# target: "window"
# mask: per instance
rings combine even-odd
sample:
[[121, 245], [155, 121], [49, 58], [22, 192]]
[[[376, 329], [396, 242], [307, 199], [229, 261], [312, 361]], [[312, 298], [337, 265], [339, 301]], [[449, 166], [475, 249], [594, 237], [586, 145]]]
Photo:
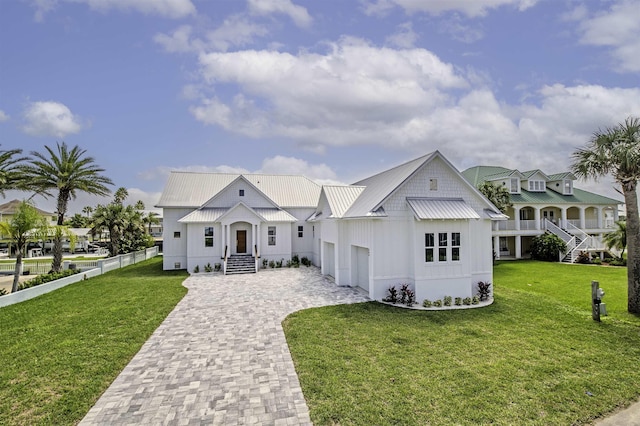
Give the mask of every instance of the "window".
[[204, 230], [204, 237], [205, 247], [213, 247], [214, 245], [214, 228], [212, 227], [205, 227]]
[[303, 238], [303, 226], [298, 226], [298, 236], [299, 238]]
[[244, 189], [240, 189], [239, 192], [239, 196], [242, 197], [244, 196], [244, 191], [245, 193]]
[[537, 180], [530, 180], [529, 183], [529, 191], [536, 192], [544, 192], [545, 190], [545, 181]]
[[438, 258], [439, 262], [445, 262], [447, 259], [447, 233], [439, 233], [439, 245]]
[[565, 180], [564, 183], [564, 193], [565, 195], [569, 195], [573, 194], [572, 181], [573, 180]]
[[179, 262], [175, 262], [174, 265], [174, 269], [180, 269], [181, 267], [181, 263]]
[[174, 238], [181, 238], [181, 233], [179, 231], [175, 231], [173, 234]]
[[425, 236], [425, 262], [434, 262], [434, 234], [432, 233], [426, 233]]
[[272, 246], [276, 245], [276, 227], [274, 226], [269, 226], [268, 229], [268, 245]]
[[429, 186], [431, 191], [437, 191], [438, 187], [438, 182], [436, 178], [433, 178], [429, 179]]
[[515, 193], [519, 193], [519, 179], [517, 178], [511, 178], [510, 181], [510, 193], [517, 194]]
[[459, 261], [460, 259], [460, 233], [451, 233], [451, 244], [452, 248], [451, 255], [451, 260], [454, 261]]

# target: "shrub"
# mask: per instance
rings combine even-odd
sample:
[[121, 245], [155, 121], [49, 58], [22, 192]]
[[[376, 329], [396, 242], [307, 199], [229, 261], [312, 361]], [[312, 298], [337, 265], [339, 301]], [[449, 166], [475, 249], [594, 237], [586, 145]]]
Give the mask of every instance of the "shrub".
[[300, 262], [299, 256], [296, 254], [293, 256], [292, 257], [291, 262], [295, 264], [295, 263], [299, 264]]
[[58, 272], [54, 272], [47, 274], [40, 275], [32, 279], [19, 284], [18, 290], [21, 290], [37, 286], [48, 282], [53, 281], [82, 272], [78, 269], [69, 269]]
[[579, 255], [578, 255], [573, 263], [588, 264], [592, 263], [591, 255], [588, 252], [584, 251], [580, 251]]
[[467, 297], [463, 299], [463, 304], [466, 305], [471, 305], [472, 299], [469, 297]]
[[480, 300], [481, 299], [477, 296], [473, 296], [471, 304], [475, 305], [479, 304]]
[[430, 300], [429, 299], [425, 299], [423, 302], [422, 306], [427, 308], [432, 306], [433, 302]]
[[598, 257], [594, 257], [592, 261], [593, 264], [600, 265], [602, 264], [602, 260]]
[[221, 264], [219, 263], [215, 263], [214, 267], [214, 271], [217, 272], [221, 271]]
[[618, 259], [614, 259], [608, 263], [612, 266], [626, 266], [627, 264], [627, 263], [626, 259], [616, 258]]
[[302, 257], [301, 260], [301, 264], [308, 267], [309, 266], [311, 266], [311, 261], [306, 257]]
[[409, 284], [402, 284], [400, 288], [400, 302], [401, 304], [405, 304], [407, 303], [408, 291], [410, 290], [409, 288]]
[[7, 290], [4, 288], [0, 288], [0, 296], [3, 296], [8, 294]]
[[434, 308], [435, 307], [442, 307], [442, 300], [439, 299], [435, 301], [433, 303]]
[[530, 251], [531, 251], [531, 258], [546, 261], [559, 261], [559, 253], [564, 253], [566, 250], [566, 245], [564, 241], [552, 233], [547, 232], [544, 234], [533, 238]]
[[413, 290], [409, 289], [408, 289], [406, 293], [406, 306], [410, 306], [409, 307], [415, 304], [415, 293]]
[[276, 264], [275, 261], [271, 260], [270, 262], [269, 260], [269, 267], [271, 268], [275, 268]]
[[397, 290], [394, 285], [387, 290], [388, 291], [388, 295], [387, 297], [383, 299], [383, 301], [393, 303], [397, 303], [398, 300], [397, 295]]
[[210, 263], [207, 263], [204, 268], [205, 272], [209, 273], [213, 271], [213, 268]]
[[450, 296], [445, 296], [444, 299], [444, 306], [451, 306], [452, 302], [452, 297]]
[[491, 290], [490, 292], [491, 283], [489, 282], [484, 282], [480, 281], [482, 282], [478, 282], [478, 286], [479, 300], [483, 301], [488, 299], [490, 295]]
[[276, 268], [282, 268], [284, 262], [284, 258], [280, 259], [282, 260], [276, 262]]
[[462, 304], [462, 298], [460, 297], [456, 297], [454, 301], [454, 304], [457, 306], [461, 306]]
[[262, 265], [263, 269], [266, 269], [268, 265], [268, 259], [264, 258], [262, 260]]
[[193, 270], [193, 273], [199, 273], [199, 265], [196, 265]]

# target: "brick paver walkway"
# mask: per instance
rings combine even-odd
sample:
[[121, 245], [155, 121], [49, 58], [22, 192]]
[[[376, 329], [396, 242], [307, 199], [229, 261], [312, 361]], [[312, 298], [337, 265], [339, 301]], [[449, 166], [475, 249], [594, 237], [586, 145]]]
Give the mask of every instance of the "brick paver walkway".
[[320, 276], [317, 268], [303, 268], [297, 269], [266, 270], [257, 274], [229, 276], [215, 275], [198, 275], [189, 277], [183, 284], [190, 290], [97, 402], [80, 424], [137, 425], [175, 425], [246, 424], [283, 425], [312, 424], [280, 323], [290, 313], [311, 307], [368, 301], [364, 294], [352, 288], [339, 287]]

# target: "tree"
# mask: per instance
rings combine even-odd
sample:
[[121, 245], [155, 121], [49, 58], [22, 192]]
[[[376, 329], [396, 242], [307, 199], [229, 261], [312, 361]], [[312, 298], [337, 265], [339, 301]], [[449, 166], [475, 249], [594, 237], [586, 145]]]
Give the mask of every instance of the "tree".
[[25, 189], [25, 180], [20, 169], [21, 162], [25, 161], [29, 157], [22, 157], [18, 156], [22, 153], [22, 149], [15, 149], [11, 150], [0, 150], [0, 195], [4, 197], [6, 190], [19, 189]]
[[573, 155], [572, 171], [577, 177], [597, 179], [607, 175], [612, 175], [615, 180], [621, 187], [624, 196], [627, 213], [626, 225], [627, 247], [628, 309], [630, 313], [640, 314], [640, 217], [638, 207], [637, 185], [640, 178], [640, 118], [629, 117], [623, 122], [614, 127], [597, 130], [585, 148], [578, 149]]
[[548, 232], [533, 238], [530, 249], [532, 258], [535, 259], [554, 262], [558, 260], [560, 253], [566, 252], [566, 243], [556, 235]]
[[156, 225], [160, 224], [160, 221], [159, 214], [155, 212], [150, 212], [143, 218], [143, 222], [147, 225], [148, 233], [150, 236], [152, 232], [152, 225]]
[[89, 206], [85, 206], [82, 210], [83, 213], [85, 213], [87, 218], [89, 218], [93, 212], [94, 211], [93, 207]]
[[[56, 150], [45, 145], [46, 153], [30, 152], [33, 157], [28, 164], [24, 165], [21, 169], [30, 185], [37, 193], [46, 197], [54, 196], [53, 192], [57, 190], [57, 224], [62, 227], [69, 201], [76, 198], [77, 192], [84, 192], [90, 194], [104, 196], [110, 193], [108, 186], [113, 184], [111, 180], [102, 174], [105, 170], [96, 165], [94, 158], [86, 155], [86, 150], [82, 149], [77, 145], [69, 149], [65, 142], [57, 143]], [[62, 238], [54, 238], [52, 270], [57, 272], [61, 270], [62, 264]]]
[[615, 222], [617, 229], [613, 232], [609, 233], [604, 236], [603, 240], [609, 249], [614, 248], [621, 251], [619, 257], [621, 260], [623, 257], [623, 255], [627, 245], [626, 221], [617, 221]]
[[66, 221], [65, 220], [65, 225], [66, 225], [72, 228], [86, 228], [89, 222], [89, 218], [85, 217], [78, 213], [76, 213], [70, 218]]
[[22, 261], [27, 242], [36, 240], [41, 238], [40, 231], [46, 228], [46, 220], [38, 212], [36, 208], [24, 200], [19, 206], [15, 214], [7, 221], [0, 222], [0, 231], [2, 235], [8, 237], [16, 246], [16, 263], [12, 288], [12, 293], [18, 291], [18, 286], [19, 278], [22, 273]]
[[497, 186], [489, 182], [483, 182], [477, 189], [503, 213], [506, 213], [506, 210], [512, 206], [510, 199], [510, 194], [508, 189], [504, 186]]

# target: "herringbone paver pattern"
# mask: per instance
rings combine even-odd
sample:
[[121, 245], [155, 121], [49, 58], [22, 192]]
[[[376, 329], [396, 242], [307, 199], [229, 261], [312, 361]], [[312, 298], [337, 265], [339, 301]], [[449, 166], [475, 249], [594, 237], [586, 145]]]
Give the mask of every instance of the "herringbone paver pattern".
[[338, 286], [319, 275], [318, 268], [303, 268], [297, 269], [267, 270], [257, 274], [228, 276], [205, 274], [188, 277], [184, 284], [190, 290], [84, 418], [80, 425], [206, 425], [210, 424], [311, 425], [309, 414], [280, 323], [288, 314], [305, 308], [366, 301], [367, 297], [357, 290]]

